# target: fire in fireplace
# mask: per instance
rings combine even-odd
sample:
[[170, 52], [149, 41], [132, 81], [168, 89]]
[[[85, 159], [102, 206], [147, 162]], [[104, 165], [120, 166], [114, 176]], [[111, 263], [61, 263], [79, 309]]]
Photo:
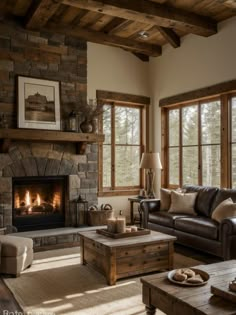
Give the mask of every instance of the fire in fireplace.
[[48, 177], [35, 177], [13, 178], [13, 225], [20, 231], [34, 230], [52, 228], [61, 227], [65, 225], [65, 211], [66, 189], [66, 176], [52, 176]]

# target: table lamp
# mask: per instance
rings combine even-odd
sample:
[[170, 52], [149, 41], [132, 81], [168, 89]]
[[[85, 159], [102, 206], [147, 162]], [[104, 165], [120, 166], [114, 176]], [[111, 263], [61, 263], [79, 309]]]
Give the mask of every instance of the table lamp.
[[147, 190], [146, 193], [148, 198], [155, 198], [154, 190], [153, 187], [155, 174], [154, 169], [162, 169], [162, 165], [160, 159], [159, 153], [143, 153], [142, 156], [140, 164], [140, 168], [147, 170], [146, 173], [146, 186]]

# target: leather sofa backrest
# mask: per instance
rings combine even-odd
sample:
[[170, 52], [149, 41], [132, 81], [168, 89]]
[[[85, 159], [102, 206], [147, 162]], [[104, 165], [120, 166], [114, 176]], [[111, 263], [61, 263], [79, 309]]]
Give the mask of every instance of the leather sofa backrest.
[[219, 188], [215, 187], [202, 186], [192, 185], [185, 185], [184, 184], [183, 189], [185, 189], [187, 193], [190, 192], [198, 192], [198, 193], [195, 204], [195, 210], [199, 216], [200, 215], [207, 217], [211, 217], [211, 214], [213, 207], [212, 207], [216, 196], [219, 190]]
[[236, 189], [219, 189], [219, 191], [218, 191], [215, 199], [213, 203], [212, 210], [212, 211], [223, 201], [229, 198], [231, 198], [235, 204], [236, 202]]

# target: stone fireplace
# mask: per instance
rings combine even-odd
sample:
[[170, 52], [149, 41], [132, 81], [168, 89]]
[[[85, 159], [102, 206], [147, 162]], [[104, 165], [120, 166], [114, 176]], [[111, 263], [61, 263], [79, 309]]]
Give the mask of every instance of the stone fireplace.
[[[88, 201], [89, 206], [93, 204], [97, 204], [97, 144], [88, 144], [85, 154], [82, 155], [76, 154], [76, 149], [74, 144], [70, 143], [64, 144], [38, 143], [23, 141], [17, 141], [10, 146], [9, 153], [0, 153], [0, 226], [3, 227], [10, 225], [16, 226], [19, 230], [31, 230], [45, 228], [53, 228], [61, 226], [74, 226], [76, 223], [75, 213], [70, 209], [70, 202], [78, 198], [79, 195]], [[43, 186], [39, 188], [40, 181]], [[57, 194], [61, 194], [60, 199]]]
[[[1, 43], [5, 53], [0, 56], [2, 67], [0, 82], [1, 89], [0, 102], [0, 113], [6, 117], [8, 127], [17, 130], [17, 75], [49, 80], [58, 80], [60, 84], [60, 109], [62, 122], [66, 121], [70, 112], [79, 109], [79, 104], [87, 102], [87, 43], [77, 38], [52, 33], [27, 30], [14, 22], [4, 23], [3, 28], [4, 34], [0, 35]], [[26, 135], [25, 139], [21, 141], [18, 140], [12, 143], [7, 153], [0, 153], [0, 227], [14, 224], [13, 211], [14, 206], [12, 197], [13, 191], [13, 178], [48, 177], [66, 176], [68, 183], [68, 194], [65, 199], [64, 211], [65, 215], [64, 226], [75, 226], [75, 217], [67, 215], [70, 201], [76, 199], [80, 195], [89, 202], [89, 206], [97, 203], [97, 177], [98, 173], [97, 160], [97, 144], [88, 144], [85, 154], [76, 154], [75, 144], [60, 142], [48, 143], [45, 135], [44, 142], [30, 142]], [[63, 130], [64, 123], [62, 123], [62, 132]]]

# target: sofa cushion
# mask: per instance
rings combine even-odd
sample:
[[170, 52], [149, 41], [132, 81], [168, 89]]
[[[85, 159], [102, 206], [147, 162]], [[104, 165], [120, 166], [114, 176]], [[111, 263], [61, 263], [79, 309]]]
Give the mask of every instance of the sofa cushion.
[[1, 249], [1, 256], [4, 257], [15, 257], [20, 256], [27, 253], [27, 251], [31, 250], [32, 252], [33, 244], [33, 240], [29, 238], [13, 236], [9, 235], [0, 235]]
[[175, 191], [171, 191], [171, 205], [169, 211], [171, 213], [179, 213], [192, 215], [196, 215], [196, 212], [194, 211], [195, 201], [197, 196], [197, 192], [193, 193], [180, 193]]
[[186, 217], [186, 214], [180, 214], [170, 213], [165, 211], [159, 212], [161, 211], [157, 212], [149, 213], [149, 217], [148, 222], [170, 227], [174, 227], [174, 221], [178, 218]]
[[223, 201], [229, 198], [231, 198], [234, 203], [236, 203], [236, 189], [219, 189], [219, 191], [218, 191], [212, 207], [212, 211]]
[[163, 188], [161, 188], [160, 191], [160, 210], [162, 211], [169, 210], [171, 202], [171, 190]]
[[223, 219], [230, 217], [236, 217], [236, 203], [233, 203], [232, 199], [230, 198], [228, 198], [220, 203], [213, 211], [212, 214], [212, 219], [213, 219], [220, 223]]
[[209, 218], [203, 217], [185, 217], [181, 218], [176, 218], [174, 225], [176, 229], [185, 232], [203, 237], [209, 239], [217, 240], [218, 238], [218, 230], [219, 224], [215, 221]]
[[206, 217], [211, 217], [212, 206], [217, 193], [219, 190], [219, 188], [215, 187], [200, 186], [190, 185], [186, 185], [182, 188], [186, 189], [186, 192], [198, 192], [198, 193], [195, 204], [195, 211], [200, 215], [202, 215]]

